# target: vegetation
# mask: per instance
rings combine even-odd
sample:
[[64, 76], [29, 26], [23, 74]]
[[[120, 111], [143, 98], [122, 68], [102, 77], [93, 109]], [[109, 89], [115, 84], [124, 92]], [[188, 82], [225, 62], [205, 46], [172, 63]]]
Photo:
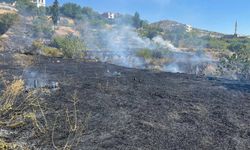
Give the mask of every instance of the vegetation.
[[158, 35], [162, 35], [160, 34], [164, 31], [162, 29], [155, 27], [147, 25], [143, 25], [145, 26], [143, 28], [139, 30], [140, 35], [144, 37], [148, 37], [146, 38], [152, 39]]
[[234, 74], [241, 79], [250, 79], [250, 39], [246, 38], [235, 38], [231, 39], [221, 39], [217, 41], [223, 42], [221, 41], [226, 42], [228, 51], [231, 51], [233, 54], [222, 57], [220, 62], [220, 66], [222, 73], [227, 72], [227, 74]]
[[36, 37], [45, 37], [50, 38], [52, 36], [53, 32], [51, 26], [49, 26], [49, 23], [46, 17], [38, 16], [40, 17], [35, 18], [33, 21], [33, 32], [34, 30], [33, 35]]
[[246, 45], [244, 43], [238, 42], [234, 42], [230, 43], [230, 45], [228, 47], [229, 50], [233, 52], [238, 52], [246, 49]]
[[57, 24], [59, 20], [59, 4], [58, 0], [55, 0], [53, 4], [53, 7], [52, 5], [50, 12], [51, 10], [50, 14], [51, 12], [52, 18], [51, 16], [54, 25], [58, 25]]
[[136, 53], [137, 56], [142, 58], [146, 60], [149, 59], [159, 59], [164, 58], [162, 57], [170, 52], [167, 50], [162, 50], [164, 49], [160, 50], [152, 50], [147, 48], [143, 48], [143, 49], [138, 50]]
[[12, 13], [8, 13], [0, 15], [0, 35], [5, 33], [9, 28], [11, 26], [15, 23], [16, 20], [17, 22], [18, 16], [19, 15]]
[[60, 9], [61, 12], [64, 16], [69, 17], [73, 19], [81, 19], [82, 17], [82, 10], [81, 6], [74, 3], [67, 3], [63, 5]]
[[[29, 128], [29, 132], [24, 134], [28, 136], [22, 136], [22, 142], [15, 142], [18, 136], [12, 136], [12, 138], [7, 140], [0, 136], [0, 150], [19, 149], [25, 149], [34, 148], [33, 146], [27, 145], [30, 138], [29, 134], [34, 134], [42, 140], [49, 142], [47, 146], [53, 147], [55, 149], [70, 149], [75, 146], [79, 143], [78, 139], [84, 132], [86, 120], [81, 118], [78, 114], [77, 105], [79, 100], [75, 91], [70, 99], [73, 109], [71, 110], [67, 108], [67, 109], [60, 112], [54, 111], [48, 114], [48, 110], [53, 111], [47, 108], [48, 107], [43, 101], [41, 95], [48, 96], [50, 92], [42, 89], [31, 89], [27, 92], [25, 92], [25, 81], [17, 79], [10, 83], [6, 84], [6, 88], [0, 96], [0, 126], [6, 130], [6, 133], [22, 133], [24, 128]], [[60, 131], [64, 131], [67, 137], [63, 140], [59, 140], [58, 135]], [[37, 94], [42, 93], [44, 94]]]
[[17, 0], [16, 2], [16, 6], [20, 13], [21, 12], [22, 14], [29, 15], [36, 15], [37, 11], [37, 8], [34, 3], [33, 3], [29, 0]]
[[61, 50], [62, 50], [63, 53], [65, 57], [69, 58], [82, 57], [84, 56], [84, 52], [86, 49], [85, 45], [84, 44], [82, 40], [81, 42], [81, 39], [73, 35], [66, 35], [68, 36], [60, 37], [54, 37], [53, 41], [52, 42], [52, 46]]
[[46, 46], [42, 48], [42, 54], [46, 56], [53, 57], [63, 57], [63, 53], [58, 49], [53, 47]]
[[133, 26], [138, 29], [142, 27], [142, 19], [141, 21], [140, 16], [138, 12], [137, 11], [134, 15], [133, 20]]
[[47, 46], [42, 43], [41, 41], [37, 40], [33, 42], [32, 45], [32, 49], [35, 51], [40, 51], [42, 55], [52, 57], [62, 57], [63, 55], [62, 51], [56, 48]]
[[99, 13], [94, 11], [92, 8], [88, 7], [83, 7], [81, 11], [82, 11], [83, 18], [84, 17], [85, 17], [90, 20], [93, 19], [100, 18], [100, 17]]
[[207, 48], [219, 50], [227, 50], [228, 44], [225, 40], [220, 39], [216, 38], [210, 38], [209, 37], [208, 42], [206, 46]]
[[136, 55], [139, 57], [141, 57], [145, 59], [150, 59], [152, 55], [152, 50], [145, 48], [143, 49], [142, 49], [136, 52], [138, 53]]

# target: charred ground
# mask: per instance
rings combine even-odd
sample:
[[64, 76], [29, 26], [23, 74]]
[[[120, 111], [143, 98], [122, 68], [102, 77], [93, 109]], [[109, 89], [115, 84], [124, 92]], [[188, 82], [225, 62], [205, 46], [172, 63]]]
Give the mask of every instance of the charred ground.
[[[77, 106], [78, 114], [86, 121], [79, 137], [79, 143], [72, 147], [72, 149], [180, 149], [250, 149], [250, 135], [250, 84], [246, 82], [234, 81], [183, 74], [165, 73], [125, 68], [103, 63], [66, 59], [41, 57], [27, 56], [32, 58], [33, 64], [25, 67], [21, 67], [19, 62], [15, 61], [13, 56], [9, 54], [5, 54], [5, 62], [0, 64], [0, 67], [5, 79], [11, 80], [11, 75], [18, 76], [27, 81], [27, 77], [23, 76], [23, 70], [27, 70], [35, 72], [38, 74], [45, 74], [48, 80], [59, 82], [59, 89], [51, 92], [50, 96], [44, 96], [42, 103], [46, 103], [46, 115], [49, 121], [54, 122], [55, 118], [55, 112], [62, 114], [66, 107], [73, 108], [69, 99], [76, 91], [79, 99]], [[31, 125], [20, 128], [14, 130], [16, 134], [12, 134], [6, 137], [9, 141], [20, 141], [28, 143], [30, 148], [53, 148], [51, 140], [51, 136], [35, 136], [32, 134], [26, 134], [32, 131], [33, 127]], [[68, 136], [67, 127], [63, 126], [65, 120], [59, 117], [58, 121], [60, 125], [55, 130], [56, 145], [65, 142]]]

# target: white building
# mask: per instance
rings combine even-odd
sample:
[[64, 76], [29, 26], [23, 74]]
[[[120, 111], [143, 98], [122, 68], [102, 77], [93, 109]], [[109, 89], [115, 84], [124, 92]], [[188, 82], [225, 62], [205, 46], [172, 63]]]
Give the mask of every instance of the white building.
[[32, 0], [33, 4], [34, 2], [38, 8], [41, 7], [45, 7], [46, 5], [46, 0]]
[[120, 15], [118, 13], [106, 12], [102, 14], [102, 16], [108, 19], [114, 19], [118, 17]]

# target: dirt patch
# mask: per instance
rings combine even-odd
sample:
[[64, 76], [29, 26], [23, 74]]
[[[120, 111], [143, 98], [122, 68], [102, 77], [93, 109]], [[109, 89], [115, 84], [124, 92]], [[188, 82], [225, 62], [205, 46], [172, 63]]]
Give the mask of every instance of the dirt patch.
[[58, 26], [56, 30], [55, 31], [55, 35], [58, 36], [65, 36], [69, 34], [74, 34], [72, 35], [79, 36], [80, 34], [80, 33], [72, 28], [73, 27], [62, 26]]

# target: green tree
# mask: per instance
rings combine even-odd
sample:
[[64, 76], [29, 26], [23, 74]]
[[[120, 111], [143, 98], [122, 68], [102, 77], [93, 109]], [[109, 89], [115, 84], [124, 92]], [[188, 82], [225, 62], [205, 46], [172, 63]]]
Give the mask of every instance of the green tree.
[[18, 16], [17, 14], [10, 13], [9, 15], [8, 13], [6, 14], [0, 15], [0, 35], [5, 33], [9, 28], [12, 24], [13, 25], [16, 20], [17, 20]]
[[46, 16], [37, 16], [33, 21], [33, 32], [34, 30], [33, 35], [36, 37], [45, 37], [50, 38], [52, 36], [53, 32], [51, 26], [51, 24], [50, 26], [48, 20]]
[[60, 18], [59, 17], [59, 4], [58, 0], [55, 0], [52, 7], [50, 9], [51, 12], [50, 12], [52, 16], [52, 18], [51, 16], [54, 25], [57, 25]]
[[63, 15], [67, 17], [69, 17], [73, 19], [82, 19], [82, 10], [81, 6], [74, 3], [67, 3], [63, 5], [60, 10]]
[[94, 19], [99, 20], [97, 19], [102, 19], [101, 15], [97, 12], [92, 9], [93, 8], [87, 7], [83, 7], [82, 10], [82, 15], [85, 17], [87, 17], [87, 19]]
[[142, 26], [142, 22], [140, 18], [140, 16], [138, 12], [137, 11], [133, 17], [133, 26], [138, 29], [139, 28], [143, 27]]
[[34, 3], [31, 2], [31, 0], [17, 0], [16, 2], [16, 6], [19, 11], [20, 12], [25, 15], [36, 15], [37, 9], [37, 8]]

